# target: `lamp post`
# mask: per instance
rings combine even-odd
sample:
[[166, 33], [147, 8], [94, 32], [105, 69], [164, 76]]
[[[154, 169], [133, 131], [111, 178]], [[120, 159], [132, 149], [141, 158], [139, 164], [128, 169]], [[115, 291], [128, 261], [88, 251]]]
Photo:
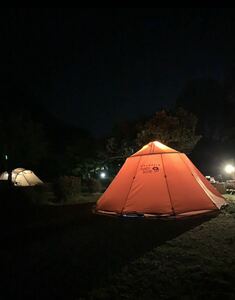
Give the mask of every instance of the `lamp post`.
[[8, 180], [7, 178], [10, 188], [12, 185], [12, 171], [9, 167], [8, 156], [9, 155], [5, 154], [4, 157], [5, 158], [6, 170], [8, 174]]

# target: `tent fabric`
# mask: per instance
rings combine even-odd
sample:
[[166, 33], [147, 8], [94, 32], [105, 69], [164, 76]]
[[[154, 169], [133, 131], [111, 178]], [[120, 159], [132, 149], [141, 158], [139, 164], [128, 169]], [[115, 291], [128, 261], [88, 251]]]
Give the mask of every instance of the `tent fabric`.
[[[30, 170], [26, 170], [23, 168], [17, 168], [12, 171], [12, 181], [15, 186], [31, 186], [40, 184], [44, 183]], [[0, 176], [0, 180], [8, 180], [8, 172], [3, 172]]]
[[154, 154], [172, 153], [177, 153], [177, 151], [157, 141], [154, 141], [144, 146], [138, 151], [131, 156], [147, 155]]
[[98, 201], [96, 207], [96, 212], [106, 214], [129, 215], [134, 214], [148, 216], [188, 216], [198, 214], [211, 212], [220, 209], [226, 202], [222, 196], [208, 181], [193, 164], [186, 155], [168, 147], [158, 142], [151, 142], [140, 150], [128, 158], [117, 175], [104, 193]]

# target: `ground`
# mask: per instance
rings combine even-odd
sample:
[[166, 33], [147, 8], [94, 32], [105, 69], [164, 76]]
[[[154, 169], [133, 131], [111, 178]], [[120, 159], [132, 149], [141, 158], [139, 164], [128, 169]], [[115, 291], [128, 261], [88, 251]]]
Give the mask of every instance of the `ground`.
[[1, 256], [1, 280], [0, 299], [136, 299], [234, 299], [235, 289], [235, 203], [234, 196], [230, 196], [230, 205], [218, 215], [166, 221], [139, 219], [124, 219], [95, 215], [91, 213], [94, 203], [85, 203], [85, 198], [83, 204], [60, 206], [38, 206], [8, 211], [1, 211], [1, 232], [2, 240], [0, 252]]

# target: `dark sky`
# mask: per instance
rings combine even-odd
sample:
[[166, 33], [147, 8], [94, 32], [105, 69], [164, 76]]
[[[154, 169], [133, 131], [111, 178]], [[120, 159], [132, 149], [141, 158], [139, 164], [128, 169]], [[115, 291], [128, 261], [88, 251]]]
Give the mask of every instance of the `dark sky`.
[[151, 114], [163, 107], [171, 107], [187, 81], [196, 78], [211, 78], [222, 80], [226, 69], [234, 63], [235, 53], [235, 27], [234, 8], [198, 8], [194, 9], [186, 8], [177, 9], [151, 8], [101, 8], [81, 9], [77, 8], [65, 9], [56, 8], [52, 9], [43, 8], [37, 9], [1, 9], [1, 59], [2, 85], [19, 86], [32, 97], [32, 102], [45, 104], [46, 108], [67, 122], [71, 122], [77, 126], [87, 128], [97, 135], [109, 132], [113, 124], [124, 119], [133, 119], [139, 116]]

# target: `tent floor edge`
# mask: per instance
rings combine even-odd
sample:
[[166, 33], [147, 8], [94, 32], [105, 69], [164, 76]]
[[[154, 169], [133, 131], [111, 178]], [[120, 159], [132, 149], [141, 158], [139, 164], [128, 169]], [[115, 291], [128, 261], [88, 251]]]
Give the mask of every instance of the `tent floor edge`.
[[99, 210], [93, 209], [92, 211], [94, 214], [106, 216], [110, 217], [131, 218], [137, 218], [152, 219], [165, 220], [184, 219], [193, 217], [194, 218], [204, 216], [217, 216], [220, 212], [220, 210], [205, 210], [189, 212], [176, 214], [159, 214], [139, 213], [120, 213], [108, 211]]

